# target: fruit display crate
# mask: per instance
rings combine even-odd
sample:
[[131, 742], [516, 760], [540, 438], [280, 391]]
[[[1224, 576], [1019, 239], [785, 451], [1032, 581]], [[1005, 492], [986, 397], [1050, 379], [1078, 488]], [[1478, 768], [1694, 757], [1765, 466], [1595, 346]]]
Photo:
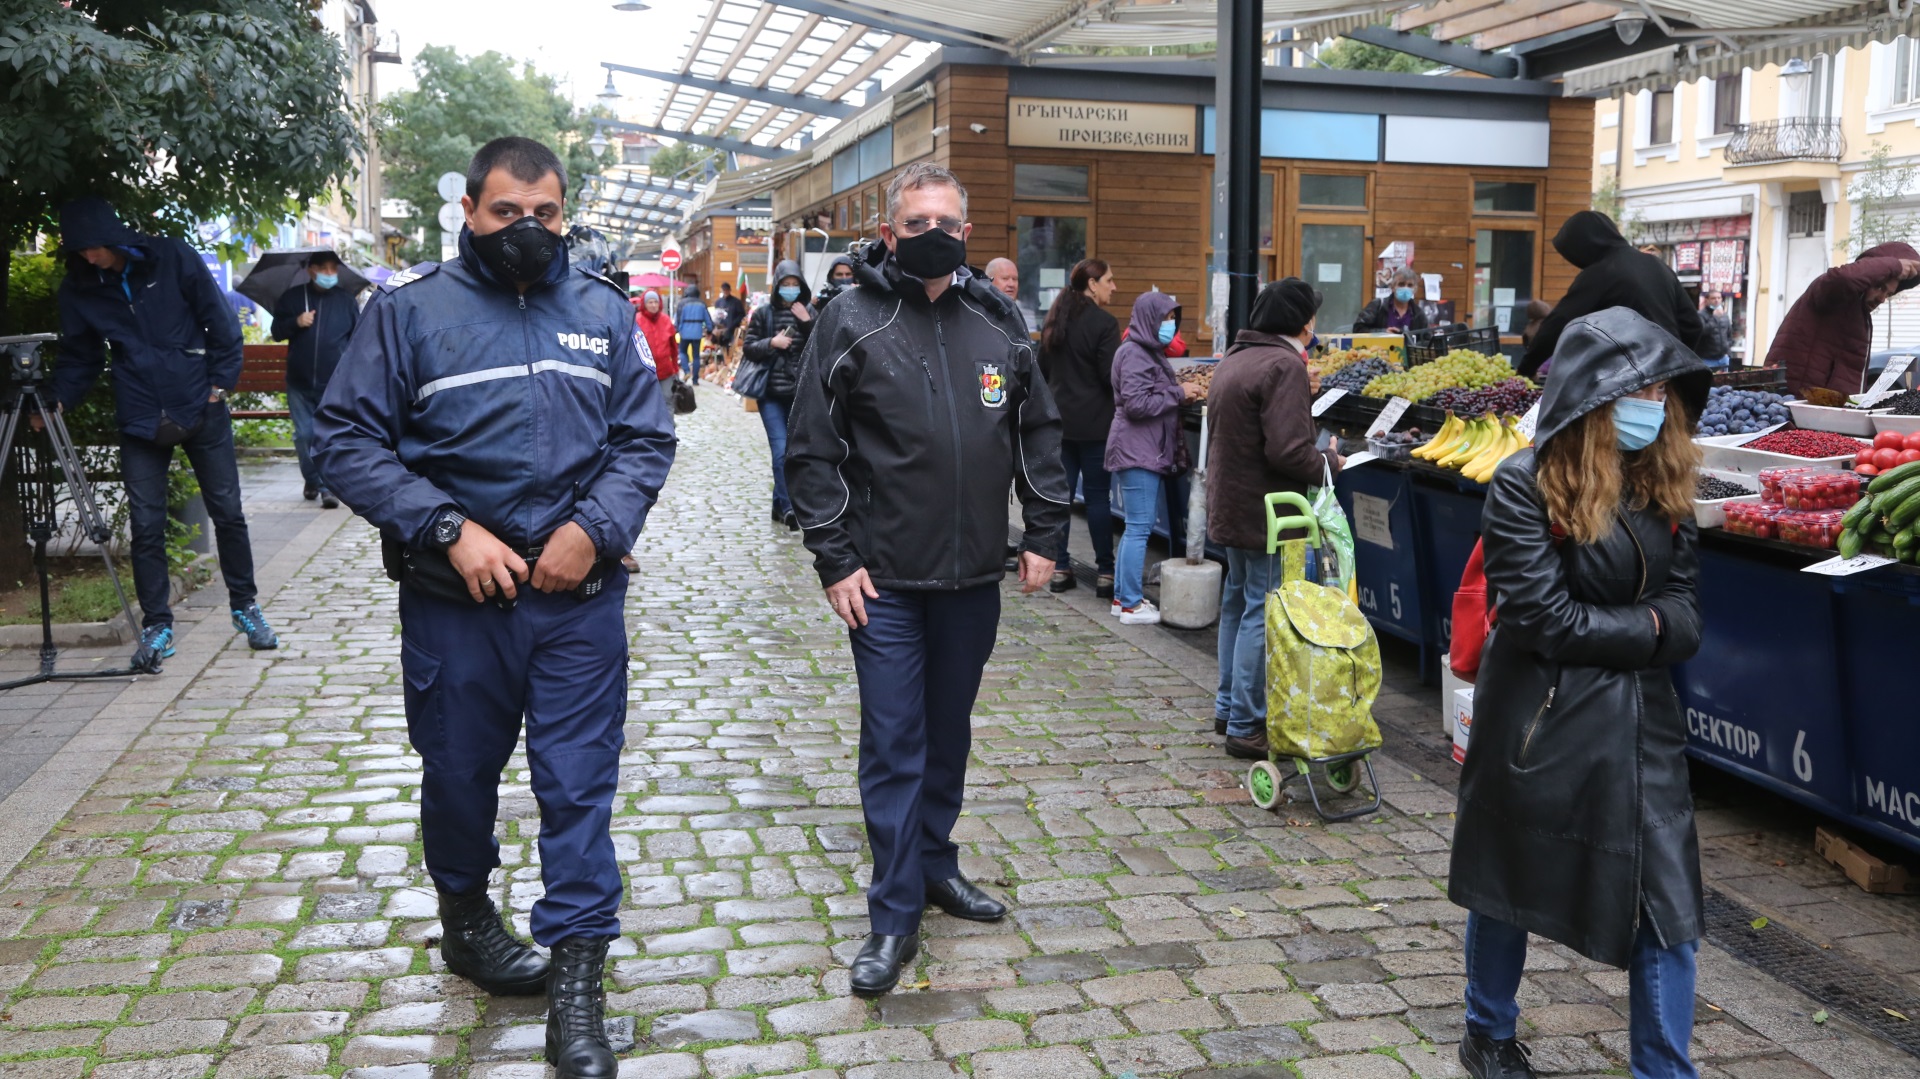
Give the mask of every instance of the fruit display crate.
[[1786, 389], [1785, 369], [1776, 367], [1734, 369], [1714, 372], [1713, 385], [1744, 389], [1767, 390], [1784, 393]]
[[1875, 418], [1887, 410], [1869, 410], [1823, 406], [1795, 400], [1787, 405], [1795, 426], [1803, 429], [1825, 431], [1869, 439], [1876, 431]]
[[[1751, 474], [1756, 474], [1762, 469], [1796, 465], [1825, 466], [1837, 469], [1851, 468], [1855, 454], [1821, 458], [1810, 458], [1746, 448], [1744, 443], [1758, 436], [1749, 435], [1702, 436], [1694, 440], [1703, 450], [1703, 464], [1710, 469]], [[1868, 448], [1869, 443], [1861, 442], [1862, 449]]]

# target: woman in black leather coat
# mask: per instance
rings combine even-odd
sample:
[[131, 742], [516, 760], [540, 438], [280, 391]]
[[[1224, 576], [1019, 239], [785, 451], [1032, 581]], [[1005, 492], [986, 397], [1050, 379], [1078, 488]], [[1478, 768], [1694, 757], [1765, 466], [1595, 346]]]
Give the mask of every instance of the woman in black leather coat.
[[800, 528], [786, 489], [784, 462], [788, 438], [787, 418], [793, 406], [803, 349], [813, 327], [812, 293], [797, 262], [788, 259], [777, 264], [769, 300], [749, 315], [743, 339], [743, 360], [768, 367], [766, 386], [756, 403], [768, 439], [773, 475], [771, 518], [795, 532]]
[[1450, 884], [1451, 899], [1467, 909], [1467, 1033], [1458, 1053], [1475, 1079], [1521, 1079], [1534, 1075], [1516, 1038], [1516, 999], [1529, 931], [1631, 972], [1631, 1073], [1637, 1077], [1694, 1077], [1687, 1055], [1694, 1007], [1694, 962], [1702, 927], [1699, 857], [1685, 757], [1686, 729], [1668, 669], [1698, 651], [1702, 626], [1696, 593], [1698, 560], [1691, 502], [1699, 453], [1689, 437], [1710, 382], [1701, 360], [1672, 335], [1627, 308], [1610, 308], [1570, 322], [1553, 354], [1554, 374], [1541, 405], [1535, 447], [1506, 459], [1494, 475], [1483, 518], [1486, 580], [1498, 616], [1477, 679], [1473, 736], [1462, 775]]

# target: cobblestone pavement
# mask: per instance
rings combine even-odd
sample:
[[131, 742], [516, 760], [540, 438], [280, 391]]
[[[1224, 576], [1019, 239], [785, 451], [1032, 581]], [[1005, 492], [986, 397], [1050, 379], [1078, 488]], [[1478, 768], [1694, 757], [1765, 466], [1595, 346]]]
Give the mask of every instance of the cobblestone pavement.
[[[965, 871], [1016, 905], [1002, 926], [928, 917], [922, 961], [898, 991], [873, 1004], [848, 997], [845, 966], [864, 933], [865, 864], [855, 783], [856, 699], [843, 632], [830, 621], [797, 540], [765, 520], [761, 429], [724, 396], [704, 389], [701, 410], [685, 420], [679, 466], [641, 546], [642, 575], [631, 595], [632, 708], [613, 828], [630, 886], [610, 981], [610, 1026], [630, 1076], [650, 1078], [1092, 1079], [1205, 1073], [1211, 1079], [1431, 1079], [1458, 1075], [1463, 914], [1442, 896], [1452, 796], [1442, 786], [1382, 759], [1389, 809], [1366, 820], [1324, 827], [1299, 810], [1268, 815], [1249, 806], [1210, 732], [1210, 695], [1197, 682], [1065, 603], [1009, 593], [1001, 641], [976, 710], [969, 804], [956, 832]], [[230, 1079], [343, 1074], [364, 1079], [536, 1079], [541, 1001], [487, 998], [437, 968], [435, 907], [417, 843], [418, 760], [405, 745], [393, 587], [380, 578], [374, 534], [356, 521], [318, 549], [277, 595], [283, 650], [259, 655], [227, 642], [0, 888], [0, 1079]], [[1697, 1056], [1712, 1079], [1915, 1075], [1915, 1063], [1834, 1019], [1818, 1023], [1815, 1004], [1709, 946], [1702, 954]], [[1522, 996], [1536, 1067], [1549, 1074], [1622, 1074], [1626, 978], [1552, 946], [1535, 948]], [[501, 896], [522, 925], [540, 889], [526, 761], [516, 756], [503, 783]]]

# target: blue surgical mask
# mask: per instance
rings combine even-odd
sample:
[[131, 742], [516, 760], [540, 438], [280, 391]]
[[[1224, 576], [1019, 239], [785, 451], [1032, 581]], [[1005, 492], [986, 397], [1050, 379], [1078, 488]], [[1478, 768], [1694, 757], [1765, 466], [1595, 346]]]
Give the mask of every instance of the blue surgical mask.
[[1622, 450], [1630, 452], [1642, 450], [1654, 443], [1662, 429], [1666, 413], [1664, 402], [1628, 397], [1616, 400], [1613, 406], [1618, 445]]
[[1160, 344], [1164, 346], [1170, 344], [1177, 333], [1177, 323], [1171, 320], [1161, 322], [1157, 336]]
[[313, 283], [323, 289], [331, 289], [337, 286], [339, 282], [339, 275], [335, 273], [314, 274]]
[[1394, 290], [1394, 299], [1403, 303], [1410, 302], [1413, 298], [1414, 294], [1414, 290], [1409, 287], [1399, 287]]
[[791, 304], [790, 303], [796, 302], [800, 294], [800, 288], [797, 286], [781, 286], [778, 290], [778, 295], [782, 302]]

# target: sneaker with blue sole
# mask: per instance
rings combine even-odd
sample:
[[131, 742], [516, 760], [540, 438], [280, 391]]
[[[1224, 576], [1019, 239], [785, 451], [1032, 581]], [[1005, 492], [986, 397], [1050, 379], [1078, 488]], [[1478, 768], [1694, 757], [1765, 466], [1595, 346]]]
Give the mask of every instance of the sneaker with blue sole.
[[277, 636], [265, 618], [264, 614], [257, 603], [251, 603], [244, 608], [231, 610], [232, 621], [236, 630], [246, 635], [250, 650], [272, 650], [278, 647]]
[[142, 632], [130, 665], [133, 669], [158, 673], [161, 661], [175, 655], [174, 635], [170, 625], [146, 627]]

